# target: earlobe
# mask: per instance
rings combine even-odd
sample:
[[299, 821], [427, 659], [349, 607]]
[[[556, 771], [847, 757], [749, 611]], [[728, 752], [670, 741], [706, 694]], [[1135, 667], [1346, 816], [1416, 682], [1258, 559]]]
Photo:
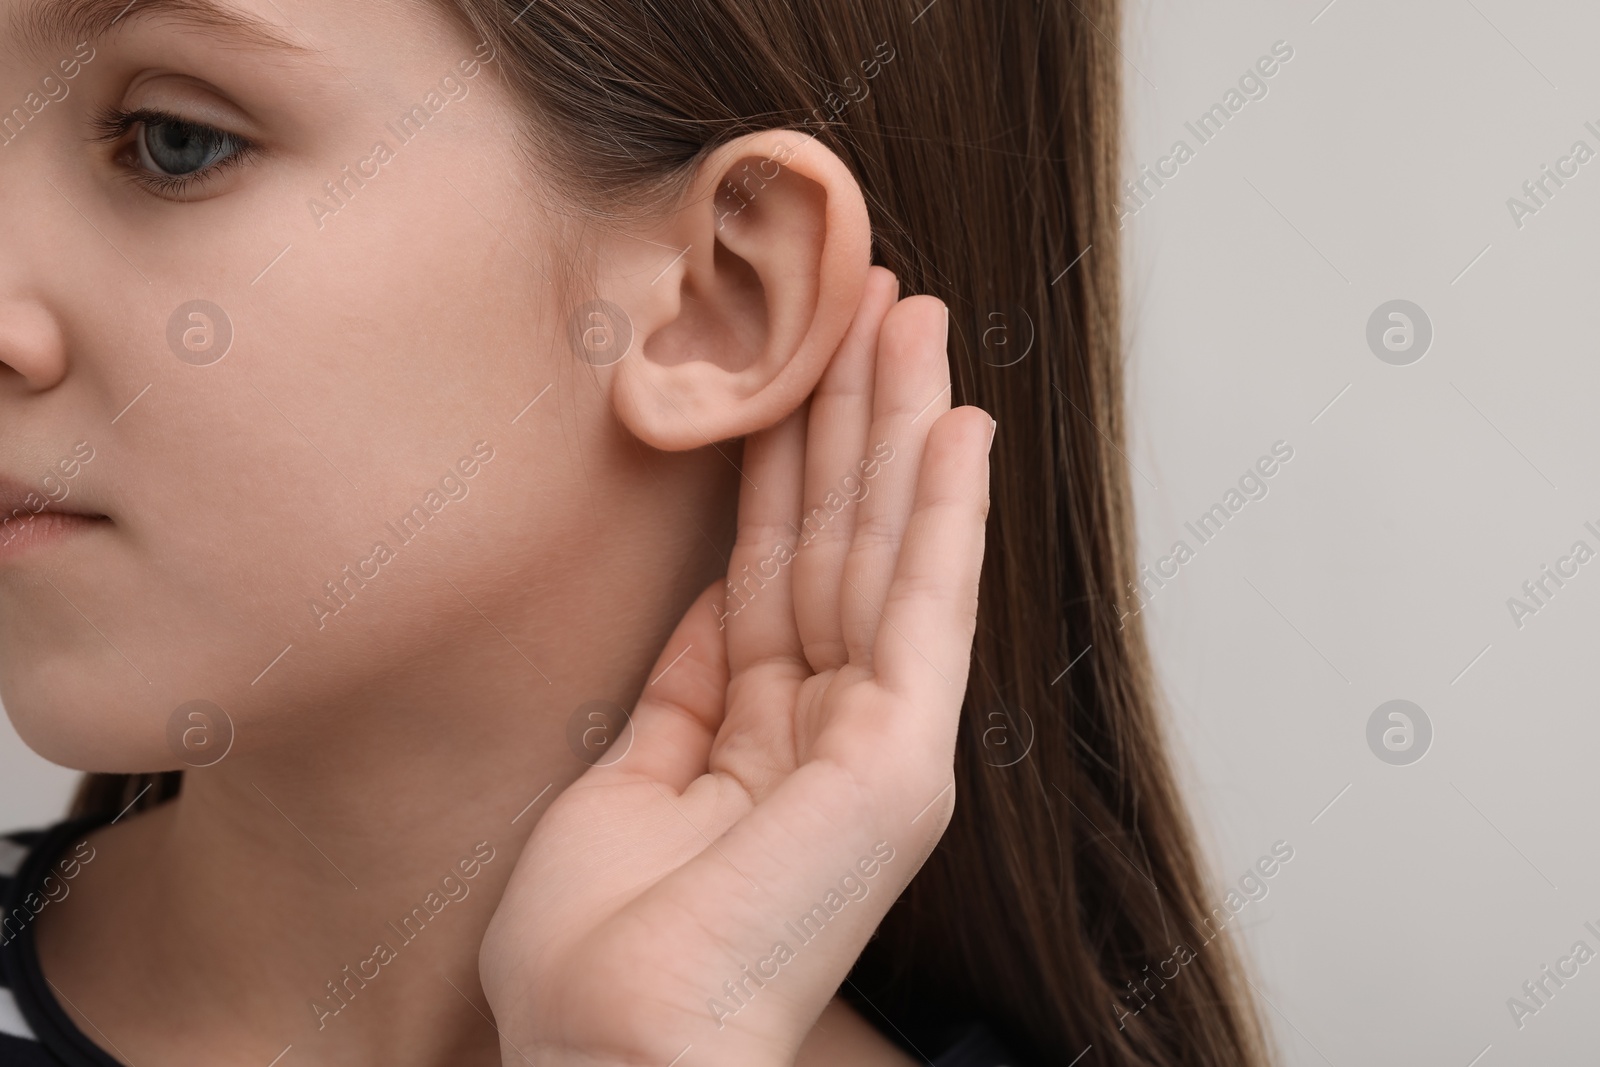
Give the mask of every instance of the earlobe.
[[700, 163], [679, 206], [658, 227], [610, 238], [602, 257], [602, 292], [627, 312], [632, 348], [613, 368], [611, 399], [618, 418], [641, 441], [665, 451], [692, 449], [775, 425], [806, 401], [854, 318], [870, 264], [870, 226], [861, 187], [839, 157], [811, 136], [787, 129], [749, 134], [715, 150]]

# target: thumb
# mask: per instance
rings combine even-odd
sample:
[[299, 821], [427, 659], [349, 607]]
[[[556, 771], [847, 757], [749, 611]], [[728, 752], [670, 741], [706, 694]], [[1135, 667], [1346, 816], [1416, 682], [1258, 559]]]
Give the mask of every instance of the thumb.
[[647, 780], [661, 783], [680, 793], [707, 771], [712, 743], [723, 721], [728, 677], [724, 622], [725, 580], [720, 577], [700, 594], [673, 632], [653, 667], [626, 729], [616, 743], [625, 754], [613, 762], [594, 766], [585, 776], [616, 781]]

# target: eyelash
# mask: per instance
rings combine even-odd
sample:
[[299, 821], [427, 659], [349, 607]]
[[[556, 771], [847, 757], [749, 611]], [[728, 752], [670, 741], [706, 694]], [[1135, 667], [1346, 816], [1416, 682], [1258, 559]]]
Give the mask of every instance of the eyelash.
[[[190, 120], [173, 113], [151, 108], [124, 109], [112, 106], [101, 109], [91, 119], [91, 127], [95, 132], [91, 140], [97, 143], [115, 143], [138, 127], [169, 125], [185, 126], [214, 136], [233, 147], [234, 151], [202, 169], [185, 175], [158, 174], [130, 166], [128, 178], [159, 194], [178, 196], [211, 179], [224, 170], [247, 161], [260, 151], [260, 145], [243, 136]], [[137, 146], [131, 142], [124, 148], [137, 151]]]

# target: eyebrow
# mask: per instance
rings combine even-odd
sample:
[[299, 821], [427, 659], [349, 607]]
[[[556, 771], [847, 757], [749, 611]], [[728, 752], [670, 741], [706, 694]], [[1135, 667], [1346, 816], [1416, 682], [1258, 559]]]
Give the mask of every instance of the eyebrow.
[[254, 48], [309, 55], [314, 50], [291, 39], [278, 27], [216, 0], [40, 0], [13, 16], [10, 36], [23, 48], [35, 53], [96, 39], [134, 20], [166, 19], [184, 26]]

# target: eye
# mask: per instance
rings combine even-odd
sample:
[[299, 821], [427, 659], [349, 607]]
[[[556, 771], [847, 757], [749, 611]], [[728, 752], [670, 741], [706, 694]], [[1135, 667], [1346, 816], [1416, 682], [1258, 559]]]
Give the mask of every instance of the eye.
[[95, 141], [113, 142], [134, 134], [118, 152], [114, 161], [128, 170], [128, 177], [160, 194], [173, 195], [184, 193], [230, 166], [244, 162], [260, 147], [244, 137], [148, 107], [131, 110], [111, 108], [94, 117]]

